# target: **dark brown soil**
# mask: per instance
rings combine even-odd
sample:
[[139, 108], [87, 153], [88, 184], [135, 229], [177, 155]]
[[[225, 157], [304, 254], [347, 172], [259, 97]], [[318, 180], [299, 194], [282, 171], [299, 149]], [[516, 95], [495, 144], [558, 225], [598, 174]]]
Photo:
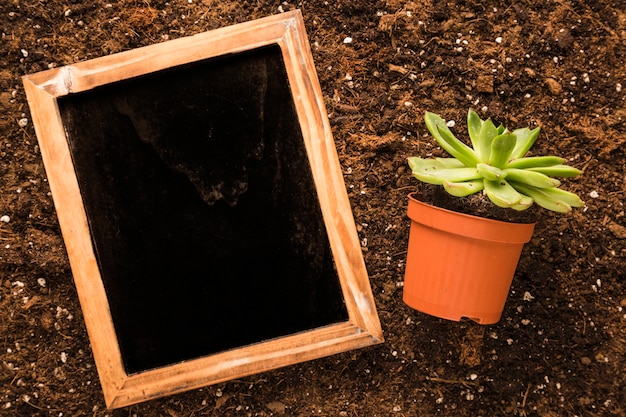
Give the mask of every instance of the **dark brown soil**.
[[[0, 216], [6, 216], [0, 224], [0, 415], [5, 416], [372, 416], [626, 416], [626, 296], [624, 289], [626, 262], [626, 223], [623, 204], [626, 187], [626, 96], [622, 87], [626, 82], [626, 3], [622, 0], [562, 0], [539, 2], [524, 0], [505, 6], [493, 1], [318, 0], [293, 3], [275, 1], [155, 0], [70, 1], [2, 0], [0, 10]], [[106, 410], [50, 193], [20, 79], [21, 75], [188, 35], [296, 8], [302, 9], [316, 63], [385, 336], [386, 343], [113, 411]], [[525, 248], [501, 322], [488, 326], [437, 319], [407, 308], [400, 300], [408, 235], [406, 195], [418, 187], [406, 164], [407, 156], [439, 154], [421, 119], [427, 109], [456, 122], [455, 132], [462, 132], [468, 107], [511, 128], [542, 126], [535, 153], [561, 155], [583, 171], [582, 177], [564, 182], [563, 188], [579, 193], [587, 204], [569, 215], [543, 212], [532, 240]]]

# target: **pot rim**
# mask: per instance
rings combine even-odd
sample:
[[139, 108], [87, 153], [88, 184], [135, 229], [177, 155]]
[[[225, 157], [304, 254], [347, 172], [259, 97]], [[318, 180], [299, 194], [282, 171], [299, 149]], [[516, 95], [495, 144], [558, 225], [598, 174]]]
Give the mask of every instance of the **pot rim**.
[[420, 201], [413, 197], [414, 193], [409, 194], [408, 216], [411, 220], [431, 228], [471, 238], [507, 243], [522, 244], [527, 243], [531, 239], [536, 223], [515, 223], [485, 218], [449, 210]]

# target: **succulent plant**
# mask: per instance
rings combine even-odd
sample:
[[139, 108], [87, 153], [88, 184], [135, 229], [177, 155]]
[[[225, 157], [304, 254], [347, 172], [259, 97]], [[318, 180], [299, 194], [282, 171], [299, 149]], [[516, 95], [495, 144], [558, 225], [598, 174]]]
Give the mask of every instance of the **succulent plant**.
[[572, 207], [580, 207], [584, 204], [576, 194], [560, 189], [561, 181], [552, 177], [574, 177], [582, 173], [577, 168], [564, 164], [565, 159], [555, 156], [525, 156], [535, 142], [540, 132], [540, 127], [531, 130], [527, 128], [517, 129], [511, 132], [501, 125], [497, 126], [490, 119], [482, 120], [477, 113], [470, 109], [467, 118], [468, 131], [471, 143], [471, 147], [456, 138], [443, 119], [434, 113], [426, 112], [425, 122], [428, 129], [442, 148], [454, 158], [429, 158], [412, 157], [407, 160], [414, 176], [424, 182], [443, 186], [447, 192], [454, 196], [463, 197], [482, 191], [496, 206], [518, 210], [525, 210], [535, 203], [542, 207], [552, 211], [565, 213], [571, 211]]

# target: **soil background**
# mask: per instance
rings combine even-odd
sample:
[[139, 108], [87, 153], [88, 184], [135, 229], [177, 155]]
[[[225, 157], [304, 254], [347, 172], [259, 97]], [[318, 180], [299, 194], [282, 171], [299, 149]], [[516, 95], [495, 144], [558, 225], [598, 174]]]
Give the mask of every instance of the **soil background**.
[[[626, 416], [626, 298], [624, 284], [626, 264], [625, 173], [626, 2], [619, 0], [580, 1], [576, 0], [518, 1], [508, 4], [492, 1], [319, 0], [294, 3], [273, 1], [155, 0], [0, 0], [0, 217], [0, 259], [0, 415], [5, 416], [381, 416]], [[385, 336], [385, 343], [116, 410], [106, 410], [20, 77], [27, 74], [295, 9], [302, 10]], [[406, 216], [406, 195], [418, 186], [407, 170], [406, 157], [442, 154], [424, 129], [423, 114], [427, 109], [457, 123], [454, 129], [462, 138], [469, 107], [509, 128], [542, 126], [535, 154], [558, 154], [583, 171], [582, 177], [565, 181], [562, 187], [580, 194], [586, 206], [567, 215], [543, 212], [531, 242], [526, 246], [500, 323], [488, 326], [442, 320], [409, 309], [401, 300], [409, 222]]]

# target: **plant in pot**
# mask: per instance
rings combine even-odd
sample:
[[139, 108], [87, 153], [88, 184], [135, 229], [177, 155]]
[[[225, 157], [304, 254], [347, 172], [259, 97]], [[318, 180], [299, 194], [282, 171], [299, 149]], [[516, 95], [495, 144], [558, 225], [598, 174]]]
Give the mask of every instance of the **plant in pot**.
[[[528, 208], [537, 207], [566, 214], [574, 207], [580, 207], [584, 204], [577, 195], [559, 188], [561, 182], [554, 177], [576, 177], [581, 171], [564, 163], [565, 159], [555, 156], [526, 156], [538, 137], [541, 128], [508, 130], [501, 125], [497, 126], [490, 119], [482, 120], [477, 113], [469, 109], [467, 123], [471, 147], [457, 139], [441, 117], [428, 111], [425, 115], [426, 126], [443, 150], [450, 154], [452, 158], [430, 158], [410, 157], [408, 162], [413, 174], [436, 199], [430, 204], [426, 202], [425, 193], [413, 193], [409, 195], [408, 215], [411, 221], [403, 295], [404, 302], [412, 308], [434, 316], [458, 321], [465, 317], [482, 324], [499, 322], [523, 246], [532, 237], [536, 218], [516, 221], [489, 218], [457, 210], [475, 199], [488, 204], [493, 210], [520, 215], [534, 210]], [[452, 210], [441, 207], [441, 198], [459, 203], [450, 206]]]

